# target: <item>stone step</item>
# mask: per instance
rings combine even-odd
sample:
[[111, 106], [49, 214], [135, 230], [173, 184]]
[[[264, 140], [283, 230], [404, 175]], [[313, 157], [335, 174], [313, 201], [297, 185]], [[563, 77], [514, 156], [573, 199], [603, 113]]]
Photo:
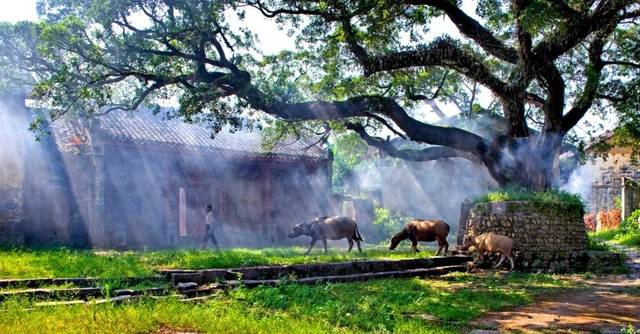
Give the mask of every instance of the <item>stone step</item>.
[[130, 286], [148, 282], [159, 282], [164, 280], [164, 276], [156, 275], [157, 276], [137, 277], [130, 277], [110, 279], [88, 277], [90, 278], [40, 278], [18, 279], [0, 279], [0, 289], [13, 288], [38, 288], [44, 286], [51, 286], [72, 284], [77, 287], [89, 287], [102, 285], [106, 282], [117, 281], [125, 286]]
[[229, 280], [277, 280], [288, 277], [302, 278], [309, 277], [349, 275], [367, 273], [398, 271], [403, 270], [433, 268], [447, 266], [462, 265], [471, 260], [470, 256], [457, 255], [455, 256], [440, 256], [428, 258], [393, 260], [371, 260], [325, 263], [288, 265], [243, 267], [226, 269], [179, 270], [166, 270], [162, 272], [171, 282], [175, 286], [180, 283], [193, 282], [200, 284], [204, 284]]
[[274, 286], [286, 283], [292, 283], [310, 285], [310, 284], [333, 283], [363, 281], [376, 279], [393, 278], [426, 277], [440, 276], [452, 272], [463, 272], [467, 270], [466, 265], [452, 265], [433, 268], [428, 268], [412, 269], [392, 271], [363, 273], [344, 275], [339, 275], [319, 276], [294, 279], [249, 280], [231, 280], [226, 282], [227, 287], [232, 288], [239, 287], [252, 288], [260, 286]]
[[[41, 288], [0, 292], [0, 302], [10, 298], [25, 298], [33, 300], [56, 300], [61, 301], [68, 300], [87, 300], [93, 298], [98, 298], [105, 297], [105, 292], [103, 288], [95, 287], [84, 287], [82, 288], [49, 288], [45, 289]], [[114, 290], [111, 294], [112, 297], [136, 296], [151, 295], [164, 295], [168, 293], [168, 289], [161, 287], [150, 287], [152, 288], [134, 289], [124, 289]]]
[[91, 287], [84, 287], [82, 288], [43, 288], [8, 291], [0, 292], [0, 302], [10, 298], [24, 298], [41, 300], [46, 299], [66, 300], [75, 299], [84, 299], [102, 297], [104, 294], [103, 288]]

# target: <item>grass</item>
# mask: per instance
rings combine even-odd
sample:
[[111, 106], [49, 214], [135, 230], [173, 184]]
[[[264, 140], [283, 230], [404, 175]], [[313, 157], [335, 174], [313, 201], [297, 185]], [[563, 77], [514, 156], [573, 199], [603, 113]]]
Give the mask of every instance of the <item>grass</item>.
[[432, 251], [422, 251], [416, 255], [410, 252], [406, 244], [402, 249], [392, 252], [381, 247], [365, 248], [362, 254], [353, 251], [349, 254], [344, 250], [331, 250], [326, 255], [316, 249], [308, 256], [303, 255], [304, 249], [300, 248], [242, 249], [224, 250], [220, 252], [189, 249], [149, 251], [108, 251], [74, 250], [62, 248], [36, 250], [22, 249], [14, 249], [0, 250], [0, 278], [71, 277], [86, 277], [117, 278], [135, 276], [149, 276], [154, 274], [154, 270], [162, 268], [184, 268], [188, 269], [219, 268], [259, 265], [334, 262], [362, 259], [427, 257], [432, 255]]
[[509, 187], [504, 187], [485, 194], [475, 199], [474, 203], [476, 203], [510, 201], [525, 201], [538, 202], [543, 204], [550, 203], [564, 203], [576, 205], [584, 208], [584, 204], [582, 199], [579, 195], [555, 189], [550, 189], [542, 192], [532, 191], [525, 188], [511, 186]]
[[587, 243], [587, 250], [594, 251], [612, 251], [612, 247], [604, 242], [603, 243], [602, 239], [597, 237], [595, 233], [590, 233], [588, 234]]
[[596, 232], [591, 232], [590, 235], [594, 238], [603, 240], [612, 241], [619, 244], [627, 246], [638, 247], [640, 246], [640, 230], [634, 230], [624, 229], [618, 228], [620, 229], [614, 229]]
[[603, 240], [611, 241], [622, 245], [636, 247], [640, 246], [640, 210], [636, 210], [620, 224], [619, 228], [601, 231], [592, 234], [592, 237]]
[[0, 304], [0, 333], [149, 333], [161, 327], [177, 328], [205, 333], [452, 333], [463, 332], [469, 321], [485, 313], [528, 303], [536, 296], [570, 287], [574, 283], [559, 276], [514, 273], [509, 275], [474, 276], [469, 274], [451, 274], [437, 280], [407, 279], [393, 279], [364, 282], [304, 286], [289, 284], [279, 286], [232, 290], [202, 303], [182, 303], [174, 299], [155, 300], [149, 299], [120, 304], [58, 306], [27, 309], [31, 306], [25, 301], [13, 301]]

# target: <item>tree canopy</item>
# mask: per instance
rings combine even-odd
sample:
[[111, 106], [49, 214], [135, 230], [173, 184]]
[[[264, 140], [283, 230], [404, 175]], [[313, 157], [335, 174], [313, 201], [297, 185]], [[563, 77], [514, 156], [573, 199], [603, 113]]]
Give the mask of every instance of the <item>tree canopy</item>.
[[[635, 116], [639, 107], [640, 35], [640, 1], [625, 0], [515, 0], [511, 1], [483, 0], [472, 3], [444, 0], [302, 0], [43, 0], [38, 3], [41, 22], [0, 26], [1, 63], [34, 74], [33, 95], [54, 109], [52, 117], [79, 110], [97, 115], [117, 109], [134, 110], [139, 104], [175, 99], [180, 103], [179, 113], [189, 121], [208, 122], [216, 131], [226, 124], [236, 128], [265, 114], [283, 131], [310, 131], [325, 136], [332, 131], [352, 131], [390, 156], [417, 161], [463, 157], [483, 164], [500, 185], [513, 183], [532, 188], [553, 187], [563, 142], [585, 115], [618, 116], [623, 124]], [[487, 136], [461, 127], [432, 125], [421, 118], [418, 107], [424, 103], [433, 106], [435, 100], [455, 102], [469, 118], [478, 113], [493, 113], [505, 126]], [[263, 16], [276, 21], [296, 39], [297, 49], [273, 55], [262, 56], [254, 35], [242, 22], [248, 11], [259, 11]], [[400, 149], [380, 134], [382, 129], [391, 135], [431, 146], [414, 149]], [[495, 102], [484, 110], [476, 101], [480, 86], [492, 94]], [[437, 33], [444, 18], [450, 20], [458, 31]]]

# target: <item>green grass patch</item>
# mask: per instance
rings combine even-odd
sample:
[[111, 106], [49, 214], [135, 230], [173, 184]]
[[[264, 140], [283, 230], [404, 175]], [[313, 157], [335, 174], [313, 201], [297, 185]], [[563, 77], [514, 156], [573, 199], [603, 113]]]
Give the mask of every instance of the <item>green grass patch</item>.
[[610, 241], [623, 245], [628, 246], [636, 247], [640, 246], [640, 231], [634, 230], [627, 230], [619, 228], [618, 229], [606, 230], [607, 231], [591, 232], [590, 234], [593, 238]]
[[41, 250], [18, 249], [0, 250], [0, 278], [73, 277], [83, 277], [116, 278], [136, 276], [149, 276], [155, 274], [154, 270], [164, 268], [183, 268], [187, 269], [220, 268], [261, 265], [293, 264], [329, 262], [370, 259], [397, 259], [433, 256], [432, 250], [425, 250], [417, 254], [411, 253], [406, 243], [401, 250], [391, 251], [382, 247], [367, 248], [361, 253], [354, 251], [348, 253], [344, 250], [330, 250], [326, 255], [316, 248], [310, 255], [303, 255], [305, 248], [233, 249], [220, 251], [185, 249], [149, 251], [107, 251], [73, 250], [61, 248]]
[[612, 251], [612, 247], [604, 242], [602, 239], [597, 237], [595, 233], [591, 232], [589, 234], [588, 232], [587, 245], [587, 250], [594, 251]]
[[469, 321], [489, 311], [494, 311], [529, 303], [536, 296], [571, 287], [572, 282], [559, 276], [514, 273], [506, 276], [497, 274], [481, 277], [468, 274], [452, 274], [436, 280], [408, 279], [392, 279], [363, 282], [307, 286], [284, 284], [280, 286], [233, 290], [202, 303], [182, 303], [174, 299], [158, 300], [146, 299], [123, 304], [61, 306], [27, 309], [31, 305], [22, 301], [12, 301], [0, 305], [0, 333], [149, 333], [161, 327], [181, 328], [206, 333], [459, 333]]
[[550, 189], [542, 192], [529, 190], [521, 187], [510, 186], [508, 187], [503, 187], [485, 194], [479, 197], [474, 200], [475, 203], [498, 202], [505, 201], [523, 201], [538, 202], [542, 204], [563, 203], [577, 205], [583, 208], [585, 207], [582, 199], [579, 195], [555, 189]]
[[640, 246], [640, 210], [636, 210], [620, 224], [620, 228], [591, 233], [590, 235], [594, 238], [610, 241], [623, 245], [628, 246], [636, 247]]

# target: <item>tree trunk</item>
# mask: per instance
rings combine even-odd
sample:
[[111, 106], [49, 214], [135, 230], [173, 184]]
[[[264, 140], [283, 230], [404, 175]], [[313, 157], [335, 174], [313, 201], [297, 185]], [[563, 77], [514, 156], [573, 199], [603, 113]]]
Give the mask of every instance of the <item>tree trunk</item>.
[[501, 186], [514, 185], [525, 187], [532, 190], [544, 190], [558, 185], [559, 175], [559, 155], [563, 136], [555, 133], [544, 133], [533, 137], [509, 139], [501, 145], [493, 147], [494, 152], [494, 156], [498, 156], [495, 163], [484, 161], [488, 168], [493, 171], [492, 175]]
[[508, 134], [509, 137], [525, 137], [529, 136], [529, 129], [526, 122], [524, 108], [524, 93], [523, 96], [518, 98], [518, 95], [507, 97], [501, 97], [501, 103], [509, 125]]

